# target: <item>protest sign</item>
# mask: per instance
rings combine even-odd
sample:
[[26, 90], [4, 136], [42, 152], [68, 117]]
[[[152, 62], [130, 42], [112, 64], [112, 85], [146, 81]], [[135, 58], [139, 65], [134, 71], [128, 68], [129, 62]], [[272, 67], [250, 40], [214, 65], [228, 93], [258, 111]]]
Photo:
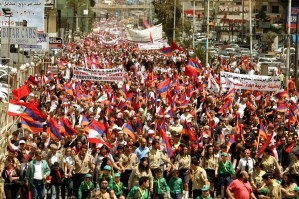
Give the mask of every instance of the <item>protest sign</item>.
[[123, 69], [89, 69], [81, 67], [77, 67], [75, 68], [74, 69], [74, 75], [73, 77], [77, 79], [83, 80], [102, 81], [123, 81], [124, 79], [124, 75], [123, 77], [124, 72]]
[[220, 72], [220, 84], [222, 88], [229, 88], [233, 87], [236, 89], [254, 90], [267, 91], [276, 91], [280, 90], [281, 85], [281, 81], [279, 77], [277, 76], [272, 76], [252, 75], [238, 74], [234, 73], [224, 72]]

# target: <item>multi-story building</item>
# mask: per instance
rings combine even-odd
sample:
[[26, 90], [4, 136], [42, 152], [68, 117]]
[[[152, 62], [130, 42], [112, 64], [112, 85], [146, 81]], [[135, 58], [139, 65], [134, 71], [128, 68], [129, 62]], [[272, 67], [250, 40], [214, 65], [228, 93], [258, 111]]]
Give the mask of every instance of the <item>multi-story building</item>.
[[[223, 40], [236, 40], [241, 38], [245, 38], [248, 34], [249, 30], [249, 0], [210, 0], [210, 30], [214, 30], [217, 34], [217, 38]], [[286, 0], [251, 0], [252, 16], [252, 20], [254, 29], [256, 34], [261, 34], [264, 28], [270, 25], [260, 23], [255, 20], [255, 15], [263, 10], [271, 19], [270, 23], [278, 26], [282, 26], [285, 22], [285, 5], [281, 2]], [[195, 0], [195, 13], [198, 17], [199, 15], [203, 18], [198, 20], [204, 20], [206, 25], [206, 20], [207, 14], [207, 8], [208, 0]], [[188, 1], [184, 2], [185, 13], [192, 13], [193, 6], [193, 2]]]

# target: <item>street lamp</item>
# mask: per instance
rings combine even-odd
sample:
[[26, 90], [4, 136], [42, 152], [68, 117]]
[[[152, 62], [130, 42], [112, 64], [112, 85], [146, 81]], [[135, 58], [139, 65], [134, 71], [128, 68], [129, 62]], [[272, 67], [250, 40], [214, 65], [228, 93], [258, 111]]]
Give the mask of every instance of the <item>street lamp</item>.
[[8, 93], [7, 91], [8, 98], [8, 102], [10, 98], [10, 88], [9, 90], [10, 84], [10, 70], [9, 66], [10, 58], [10, 38], [11, 34], [10, 29], [10, 20], [12, 13], [12, 12], [10, 8], [2, 8], [2, 10], [5, 15], [5, 17], [8, 17], [9, 18], [8, 37], [8, 44], [7, 51], [8, 49], [7, 56], [7, 64], [8, 70], [7, 68], [8, 72], [7, 74], [8, 76], [7, 80], [8, 86]]
[[9, 24], [8, 31], [8, 49], [7, 47], [8, 51], [7, 54], [8, 62], [9, 64], [10, 56], [10, 35], [11, 37], [10, 33], [11, 35], [10, 30], [10, 20], [12, 13], [11, 9], [9, 8], [2, 8], [2, 10], [5, 15], [5, 17], [8, 17], [9, 18], [9, 22], [8, 26]]

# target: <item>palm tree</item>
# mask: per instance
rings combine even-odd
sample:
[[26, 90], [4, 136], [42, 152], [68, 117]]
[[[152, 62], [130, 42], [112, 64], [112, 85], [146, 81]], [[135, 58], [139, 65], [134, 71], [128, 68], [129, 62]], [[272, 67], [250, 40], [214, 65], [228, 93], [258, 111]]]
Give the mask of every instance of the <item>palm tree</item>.
[[[66, 2], [65, 6], [73, 11], [73, 31], [75, 30], [76, 18], [78, 14], [78, 12], [86, 6], [85, 2], [87, 1], [85, 0], [66, 0]], [[87, 2], [89, 2], [88, 0]]]

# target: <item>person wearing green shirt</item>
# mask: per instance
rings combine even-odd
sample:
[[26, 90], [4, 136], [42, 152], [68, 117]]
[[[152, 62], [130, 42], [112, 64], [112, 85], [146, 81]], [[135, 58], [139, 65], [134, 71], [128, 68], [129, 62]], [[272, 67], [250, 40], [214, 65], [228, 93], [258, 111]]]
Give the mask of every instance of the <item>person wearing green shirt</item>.
[[213, 199], [210, 195], [210, 186], [208, 185], [204, 185], [201, 190], [202, 192], [202, 194], [195, 199]]
[[92, 181], [91, 182], [92, 176], [91, 174], [87, 174], [84, 176], [84, 180], [81, 183], [79, 187], [78, 194], [78, 199], [85, 199], [90, 198], [91, 194], [91, 190], [92, 192], [94, 188], [94, 185]]
[[149, 199], [149, 189], [148, 191], [149, 185], [149, 178], [144, 176], [139, 178], [139, 186], [133, 186], [133, 188], [132, 188], [127, 196], [127, 199]]
[[219, 177], [219, 179], [221, 187], [221, 196], [224, 197], [225, 193], [225, 191], [226, 187], [230, 184], [232, 180], [232, 176], [235, 174], [233, 166], [231, 162], [231, 161], [228, 160], [228, 154], [224, 152], [222, 152], [221, 155], [222, 160], [220, 161], [219, 162], [218, 169], [216, 175], [216, 177]]
[[296, 199], [299, 199], [299, 186], [298, 186], [294, 188], [294, 192]]
[[182, 199], [183, 187], [183, 183], [182, 179], [178, 177], [179, 175], [179, 174], [178, 170], [174, 170], [172, 173], [172, 177], [170, 179], [168, 184], [170, 191], [170, 195], [172, 199]]
[[169, 197], [170, 195], [170, 190], [166, 182], [165, 178], [162, 177], [162, 172], [161, 168], [157, 168], [155, 171], [155, 176], [153, 180], [153, 190], [152, 199], [164, 199], [164, 192], [165, 190], [168, 194]]
[[116, 195], [117, 198], [119, 198], [119, 197], [124, 195], [124, 192], [123, 192], [125, 188], [123, 184], [120, 180], [120, 175], [121, 177], [120, 173], [115, 173], [114, 175], [114, 179], [109, 186], [111, 189], [112, 190], [113, 190], [115, 195]]
[[108, 165], [106, 165], [98, 176], [98, 177], [97, 181], [99, 185], [99, 183], [103, 177], [104, 178], [108, 181], [109, 185], [108, 183], [108, 190], [110, 190], [113, 188], [109, 186], [112, 185], [113, 181], [113, 176], [112, 178], [111, 172], [112, 168]]

